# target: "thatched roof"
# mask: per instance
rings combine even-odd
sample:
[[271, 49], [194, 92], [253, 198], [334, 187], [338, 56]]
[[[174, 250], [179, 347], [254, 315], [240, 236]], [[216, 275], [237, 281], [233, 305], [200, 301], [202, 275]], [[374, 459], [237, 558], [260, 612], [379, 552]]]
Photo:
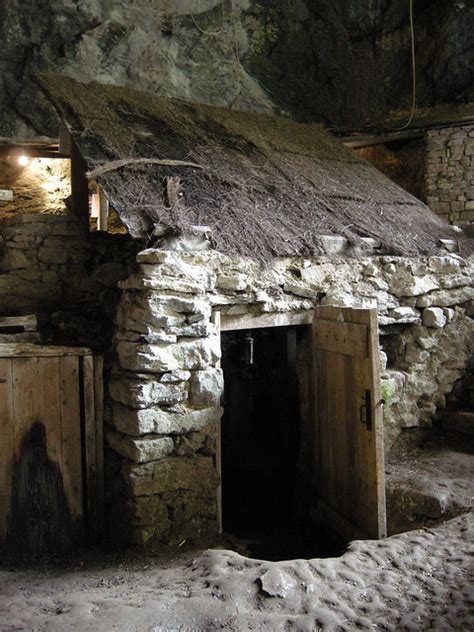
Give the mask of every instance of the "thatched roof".
[[[153, 96], [125, 88], [95, 83], [83, 84], [62, 76], [40, 75], [39, 81], [65, 122], [91, 171], [112, 161], [144, 158], [191, 163], [199, 166], [171, 166], [167, 164], [129, 164], [95, 176], [132, 236], [146, 239], [157, 223], [174, 231], [189, 231], [193, 225], [210, 225], [216, 249], [224, 252], [263, 258], [274, 256], [321, 254], [320, 235], [342, 235], [355, 243], [362, 237], [372, 237], [381, 241], [386, 252], [403, 255], [434, 254], [440, 238], [456, 239], [459, 235], [418, 200], [403, 190], [335, 139], [322, 126], [296, 123], [284, 118], [236, 111]], [[178, 197], [166, 195], [166, 177], [179, 178]]]

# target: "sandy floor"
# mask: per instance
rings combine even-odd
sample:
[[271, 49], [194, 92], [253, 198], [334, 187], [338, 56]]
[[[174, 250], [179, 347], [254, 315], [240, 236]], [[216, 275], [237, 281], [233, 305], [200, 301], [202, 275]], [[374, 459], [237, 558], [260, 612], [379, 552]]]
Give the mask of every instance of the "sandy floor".
[[165, 561], [159, 558], [127, 555], [122, 561], [115, 556], [108, 559], [91, 559], [70, 568], [46, 567], [40, 570], [14, 569], [4, 564], [0, 568], [0, 630], [103, 631], [195, 631], [234, 630], [304, 631], [323, 630], [440, 630], [461, 631], [474, 630], [473, 537], [474, 516], [470, 513], [454, 519], [433, 530], [414, 531], [379, 542], [354, 542], [342, 558], [299, 560], [288, 562], [263, 562], [249, 559], [230, 551], [211, 549]]

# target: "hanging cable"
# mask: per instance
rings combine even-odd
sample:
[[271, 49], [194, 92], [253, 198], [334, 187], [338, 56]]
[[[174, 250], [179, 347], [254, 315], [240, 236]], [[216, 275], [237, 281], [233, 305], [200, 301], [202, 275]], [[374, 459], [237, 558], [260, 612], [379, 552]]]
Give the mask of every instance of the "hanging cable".
[[404, 125], [400, 127], [392, 128], [393, 130], [398, 131], [405, 129], [412, 123], [414, 116], [416, 108], [416, 68], [415, 45], [414, 23], [413, 12], [413, 0], [409, 0], [409, 19], [410, 23], [411, 43], [411, 50], [412, 72], [412, 99], [411, 112], [408, 121]]
[[225, 19], [224, 4], [224, 0], [221, 0], [221, 25], [217, 31], [208, 31], [201, 28], [196, 19], [193, 11], [191, 11], [191, 17], [195, 27], [204, 35], [211, 36], [215, 37], [219, 35], [223, 32]]

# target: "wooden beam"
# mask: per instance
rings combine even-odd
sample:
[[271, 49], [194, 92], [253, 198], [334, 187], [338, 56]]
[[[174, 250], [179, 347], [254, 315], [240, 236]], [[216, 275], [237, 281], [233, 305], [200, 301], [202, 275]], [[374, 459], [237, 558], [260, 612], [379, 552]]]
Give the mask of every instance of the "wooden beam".
[[99, 209], [97, 226], [97, 230], [107, 232], [108, 223], [109, 207], [109, 202], [103, 190], [99, 186]]
[[104, 392], [103, 375], [104, 359], [102, 355], [94, 355], [93, 361], [94, 365], [94, 396], [95, 418], [95, 438], [96, 460], [96, 488], [97, 492], [96, 515], [97, 524], [96, 527], [96, 537], [101, 540], [104, 535]]
[[[218, 419], [216, 431], [216, 445], [215, 466], [219, 476], [219, 484], [216, 491], [217, 495], [217, 516], [218, 532], [219, 534], [223, 533], [222, 495], [222, 431], [221, 426], [222, 420]], [[216, 334], [220, 337], [221, 327], [221, 313], [215, 310], [212, 314], [212, 322], [215, 326], [216, 330]], [[220, 368], [221, 364], [220, 359], [216, 365], [216, 368]]]
[[56, 356], [73, 355], [82, 356], [93, 355], [89, 348], [57, 346], [43, 346], [26, 343], [7, 343], [5, 344], [0, 344], [0, 357], [6, 358], [21, 357], [41, 357]]
[[77, 217], [81, 224], [85, 229], [89, 230], [89, 184], [86, 176], [87, 164], [80, 153], [75, 143], [72, 141], [71, 150], [71, 180], [72, 210], [73, 214]]
[[0, 317], [0, 329], [9, 329], [14, 328], [14, 329], [22, 327], [24, 331], [36, 331], [37, 327], [37, 318], [35, 314], [29, 315], [14, 317]]
[[221, 331], [226, 331], [252, 329], [271, 327], [282, 327], [298, 325], [312, 325], [314, 314], [312, 309], [298, 312], [272, 313], [256, 315], [251, 314], [229, 315], [222, 314], [221, 319]]

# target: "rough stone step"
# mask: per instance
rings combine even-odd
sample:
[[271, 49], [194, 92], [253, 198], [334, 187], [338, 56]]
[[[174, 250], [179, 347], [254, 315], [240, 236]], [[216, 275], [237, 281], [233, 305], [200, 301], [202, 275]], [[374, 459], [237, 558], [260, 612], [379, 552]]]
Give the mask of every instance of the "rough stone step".
[[461, 434], [474, 436], [474, 411], [459, 411], [445, 412], [439, 419], [437, 423], [437, 427], [442, 430]]

